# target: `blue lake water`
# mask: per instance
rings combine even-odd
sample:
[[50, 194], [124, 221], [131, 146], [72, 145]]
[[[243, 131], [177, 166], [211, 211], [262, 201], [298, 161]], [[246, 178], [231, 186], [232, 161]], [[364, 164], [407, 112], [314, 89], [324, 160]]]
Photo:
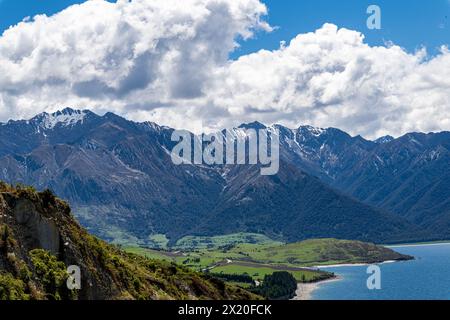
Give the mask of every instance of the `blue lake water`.
[[323, 268], [325, 270], [333, 272], [342, 278], [342, 280], [322, 284], [312, 295], [312, 299], [323, 300], [450, 300], [450, 244], [440, 244], [436, 245], [428, 245], [393, 247], [392, 249], [398, 252], [414, 256], [416, 259], [413, 261], [383, 264], [379, 265], [381, 269], [381, 290], [369, 290], [367, 287], [367, 280], [370, 275], [367, 272], [367, 266], [358, 266]]

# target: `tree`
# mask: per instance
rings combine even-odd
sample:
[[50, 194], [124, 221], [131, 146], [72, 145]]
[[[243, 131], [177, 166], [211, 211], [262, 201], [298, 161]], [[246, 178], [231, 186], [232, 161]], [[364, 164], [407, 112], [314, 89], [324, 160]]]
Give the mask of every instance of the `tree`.
[[297, 282], [293, 275], [288, 272], [282, 271], [280, 272], [275, 272], [271, 275], [266, 275], [261, 286], [253, 289], [254, 292], [258, 294], [263, 296], [268, 299], [275, 300], [290, 299], [294, 297], [297, 289]]

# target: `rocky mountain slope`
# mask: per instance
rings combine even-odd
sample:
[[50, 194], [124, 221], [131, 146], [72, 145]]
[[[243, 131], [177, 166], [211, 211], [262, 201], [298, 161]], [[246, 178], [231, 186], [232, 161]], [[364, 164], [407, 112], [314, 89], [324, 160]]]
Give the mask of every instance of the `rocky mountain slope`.
[[[5, 299], [127, 299], [252, 299], [257, 297], [239, 288], [227, 285], [222, 282], [188, 270], [171, 263], [149, 260], [142, 257], [126, 253], [88, 234], [73, 218], [69, 207], [66, 203], [56, 198], [49, 191], [38, 193], [31, 188], [14, 189], [1, 182], [0, 187], [0, 300]], [[74, 265], [81, 268], [81, 290], [69, 290], [66, 284], [68, 276], [67, 267]]]

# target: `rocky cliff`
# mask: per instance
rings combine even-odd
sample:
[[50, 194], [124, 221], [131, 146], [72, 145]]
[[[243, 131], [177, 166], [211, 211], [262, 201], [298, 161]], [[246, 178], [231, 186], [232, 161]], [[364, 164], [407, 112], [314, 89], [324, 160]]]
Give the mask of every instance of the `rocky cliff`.
[[[13, 188], [0, 182], [0, 299], [81, 299], [86, 300], [97, 299], [248, 299], [257, 297], [241, 289], [230, 286], [216, 280], [169, 263], [150, 260], [127, 253], [96, 238], [83, 229], [72, 217], [70, 208], [65, 202], [58, 199], [49, 191], [39, 192], [27, 187]], [[81, 271], [81, 289], [69, 290], [67, 286], [68, 273], [66, 269], [70, 266], [78, 266]]]

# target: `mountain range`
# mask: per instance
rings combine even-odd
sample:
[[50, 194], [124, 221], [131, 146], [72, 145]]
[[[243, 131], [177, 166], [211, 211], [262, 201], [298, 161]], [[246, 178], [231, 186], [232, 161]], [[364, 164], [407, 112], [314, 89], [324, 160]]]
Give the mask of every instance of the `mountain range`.
[[[359, 136], [354, 137], [336, 128], [321, 129], [308, 126], [291, 129], [276, 124], [267, 128], [279, 132], [281, 149], [280, 170], [276, 176], [261, 176], [257, 166], [235, 166], [173, 165], [169, 152], [175, 144], [171, 140], [173, 129], [148, 122], [136, 123], [111, 113], [100, 116], [90, 111], [66, 109], [52, 114], [42, 113], [29, 120], [10, 121], [0, 125], [0, 179], [13, 184], [22, 183], [41, 189], [49, 188], [70, 203], [78, 220], [92, 232], [109, 241], [128, 240], [144, 245], [150, 242], [150, 236], [157, 234], [166, 235], [172, 243], [187, 235], [218, 235], [239, 232], [261, 233], [274, 238], [290, 242], [313, 238], [329, 237], [387, 243], [408, 241], [450, 239], [450, 204], [449, 169], [450, 133], [410, 133], [396, 139], [386, 136], [371, 142]], [[246, 129], [267, 127], [256, 122], [228, 130], [245, 139]]]

